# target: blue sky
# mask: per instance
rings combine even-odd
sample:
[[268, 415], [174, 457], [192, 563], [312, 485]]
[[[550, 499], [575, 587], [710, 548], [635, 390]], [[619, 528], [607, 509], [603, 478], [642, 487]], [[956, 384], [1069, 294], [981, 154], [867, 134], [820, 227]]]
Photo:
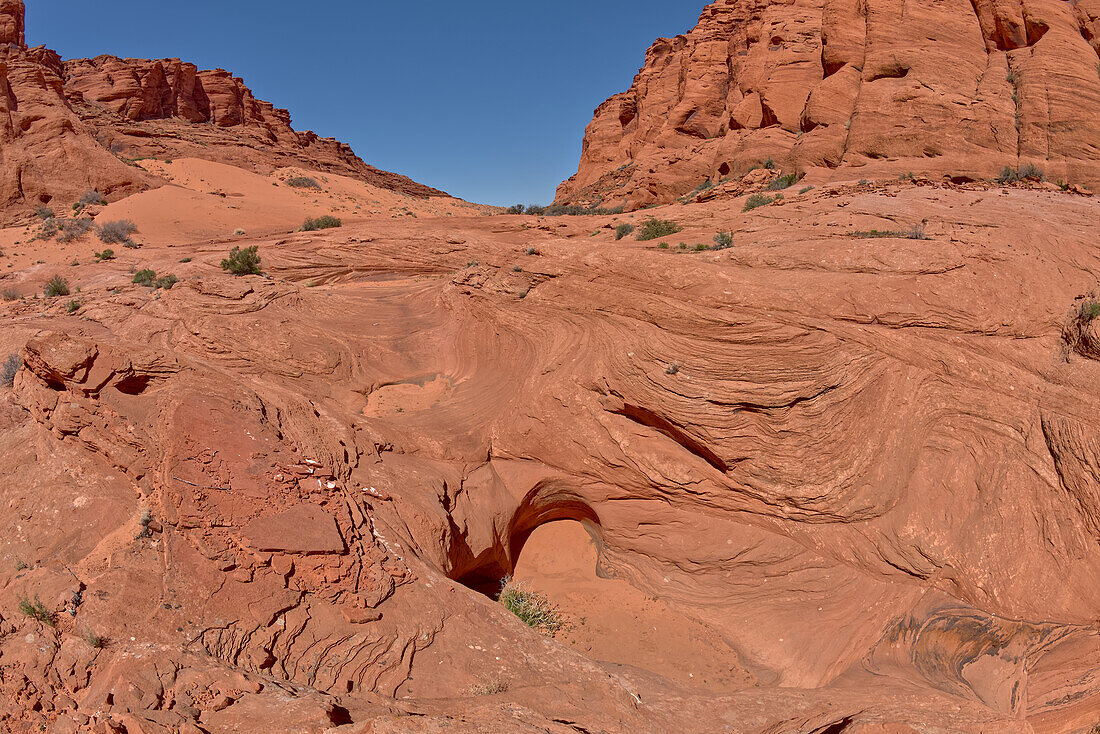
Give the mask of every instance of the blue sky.
[[482, 2], [313, 0], [309, 3], [264, 0], [190, 0], [184, 3], [114, 0], [75, 3], [70, 0], [27, 0], [28, 44], [50, 46], [66, 58], [111, 54], [139, 58], [179, 57], [205, 68], [224, 68], [245, 79], [257, 96], [290, 110], [296, 127], [347, 141], [366, 162], [402, 174], [470, 200], [489, 204], [549, 203], [559, 182], [575, 172], [584, 129], [597, 105], [612, 94], [627, 89], [653, 39], [685, 32], [694, 26], [706, 0], [559, 0], [555, 2]]

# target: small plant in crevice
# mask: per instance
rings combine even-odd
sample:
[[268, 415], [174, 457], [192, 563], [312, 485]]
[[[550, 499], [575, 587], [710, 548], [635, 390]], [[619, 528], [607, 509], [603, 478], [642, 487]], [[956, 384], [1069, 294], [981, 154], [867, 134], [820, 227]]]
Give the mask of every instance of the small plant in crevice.
[[526, 256], [535, 256], [540, 254], [536, 247], [528, 247], [526, 250]]
[[144, 509], [139, 521], [141, 530], [135, 539], [142, 539], [151, 537], [152, 533], [150, 529], [150, 525], [152, 521], [152, 516], [149, 509]]
[[641, 227], [638, 231], [636, 237], [637, 241], [650, 241], [656, 239], [662, 238], [681, 231], [683, 229], [676, 223], [669, 220], [662, 220], [655, 218], [650, 218], [642, 223]]
[[234, 247], [230, 252], [228, 258], [222, 260], [221, 269], [236, 275], [261, 274], [261, 259], [258, 253], [258, 246], [254, 245], [246, 248]]
[[812, 186], [806, 186], [801, 189], [798, 193], [801, 195], [813, 190], [814, 186], [810, 185]]
[[507, 577], [502, 582], [499, 602], [530, 627], [552, 636], [563, 628], [564, 623], [560, 613], [544, 596], [527, 588], [521, 583]]
[[714, 244], [713, 249], [718, 250], [727, 249], [733, 246], [734, 240], [733, 231], [727, 232], [720, 232], [715, 235], [713, 239]]
[[107, 645], [107, 639], [104, 637], [95, 633], [89, 629], [85, 629], [82, 634], [82, 638], [92, 649], [105, 649]]
[[636, 228], [635, 225], [627, 223], [621, 223], [615, 229], [615, 240], [620, 240], [634, 232]]
[[0, 368], [0, 384], [10, 389], [14, 384], [14, 380], [16, 375], [23, 365], [21, 360], [17, 354], [11, 353]]
[[33, 602], [28, 598], [24, 597], [19, 600], [19, 610], [26, 616], [48, 626], [53, 627], [55, 624], [52, 614], [44, 605], [36, 595]]
[[160, 277], [154, 282], [154, 288], [168, 290], [170, 290], [179, 280], [177, 276], [170, 274], [169, 275]]
[[45, 297], [50, 298], [70, 295], [70, 289], [67, 281], [59, 275], [55, 275], [46, 282], [44, 289]]
[[675, 375], [679, 373], [680, 369], [680, 365], [676, 362], [672, 362], [665, 367], [665, 373], [669, 375]]
[[73, 299], [66, 306], [66, 313], [72, 314], [79, 310], [83, 305], [81, 301]]

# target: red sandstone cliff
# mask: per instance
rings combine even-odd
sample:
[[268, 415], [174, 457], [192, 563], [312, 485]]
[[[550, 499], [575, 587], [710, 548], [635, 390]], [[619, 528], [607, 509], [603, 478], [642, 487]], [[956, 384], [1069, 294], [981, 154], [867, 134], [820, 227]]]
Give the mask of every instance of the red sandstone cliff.
[[655, 41], [630, 89], [602, 103], [586, 131], [578, 173], [559, 187], [559, 203], [623, 203], [635, 207], [672, 201], [705, 181], [736, 175], [769, 158], [788, 169], [858, 177], [914, 171], [962, 177], [988, 177], [1006, 166], [1033, 161], [1053, 177], [1080, 184], [1100, 182], [1100, 1], [1001, 0], [888, 2], [884, 0], [797, 0], [790, 2], [719, 0], [707, 6], [695, 28], [686, 35]]
[[145, 156], [193, 156], [261, 170], [294, 165], [356, 177], [371, 184], [417, 196], [443, 195], [403, 176], [379, 170], [361, 161], [345, 143], [292, 129], [289, 113], [254, 97], [243, 81], [222, 70], [204, 71], [177, 60], [152, 61], [123, 60], [108, 56], [64, 62], [51, 49], [26, 47], [23, 0], [0, 1], [0, 208], [8, 220], [56, 199], [70, 202], [91, 187], [115, 198], [163, 183], [126, 161]]

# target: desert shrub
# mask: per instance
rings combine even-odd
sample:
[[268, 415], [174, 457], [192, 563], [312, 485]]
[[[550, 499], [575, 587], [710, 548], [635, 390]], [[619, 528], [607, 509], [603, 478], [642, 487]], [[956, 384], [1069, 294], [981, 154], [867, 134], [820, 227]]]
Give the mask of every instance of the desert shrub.
[[33, 602], [25, 597], [20, 599], [19, 604], [20, 611], [26, 616], [30, 617], [41, 623], [45, 624], [52, 627], [54, 624], [53, 616], [36, 595]]
[[70, 294], [69, 286], [67, 281], [59, 275], [55, 275], [48, 280], [44, 288], [44, 294], [47, 298], [51, 298], [61, 296], [66, 296]]
[[82, 305], [82, 302], [78, 300], [71, 300], [66, 306], [66, 311], [70, 314], [74, 313], [80, 309]]
[[768, 190], [777, 191], [787, 189], [797, 182], [799, 174], [793, 173], [791, 174], [781, 175], [772, 180], [768, 185]]
[[1036, 165], [1030, 163], [1026, 163], [1016, 169], [1006, 165], [996, 180], [996, 182], [1003, 185], [1008, 184], [1019, 183], [1029, 179], [1041, 181], [1045, 179], [1044, 171]]
[[930, 239], [925, 233], [923, 225], [917, 224], [905, 230], [878, 230], [876, 229], [852, 232], [851, 236], [859, 238], [889, 238], [904, 239], [925, 240]]
[[546, 212], [546, 207], [538, 205], [530, 204], [526, 207], [525, 214], [532, 215], [541, 216]]
[[534, 591], [527, 589], [524, 585], [509, 578], [503, 580], [499, 602], [507, 608], [528, 626], [552, 635], [563, 628], [563, 622], [560, 614], [546, 598]]
[[16, 290], [11, 288], [7, 288], [2, 293], [2, 297], [4, 301], [11, 301], [18, 300], [20, 296]]
[[812, 186], [807, 186], [800, 189], [799, 194], [804, 194], [814, 189], [814, 187]]
[[140, 539], [152, 537], [152, 532], [150, 528], [152, 517], [150, 510], [146, 509], [142, 513], [139, 522], [142, 529], [135, 539]]
[[169, 290], [179, 281], [178, 277], [172, 274], [158, 278], [154, 284], [154, 288]]
[[540, 254], [536, 247], [528, 247], [526, 250], [526, 255], [530, 256], [534, 256]]
[[615, 240], [620, 240], [627, 236], [635, 231], [635, 225], [627, 223], [623, 223], [618, 225], [615, 230], [616, 236]]
[[39, 240], [47, 240], [55, 238], [59, 231], [58, 219], [51, 217], [43, 221], [35, 235], [34, 239]]
[[524, 214], [525, 210], [525, 206], [521, 204], [517, 204], [508, 208], [506, 211], [507, 214], [518, 215]]
[[104, 196], [96, 190], [89, 190], [81, 196], [77, 203], [80, 205], [88, 206], [93, 205], [106, 205], [107, 202]]
[[296, 188], [302, 188], [321, 189], [321, 185], [313, 178], [303, 176], [291, 177], [286, 181], [287, 185]]
[[777, 194], [773, 197], [763, 194], [751, 194], [747, 199], [743, 209], [745, 212], [770, 204], [783, 198], [781, 193]]
[[674, 222], [667, 220], [660, 220], [656, 218], [650, 218], [644, 222], [636, 237], [640, 241], [648, 241], [661, 238], [679, 232], [682, 228]]
[[17, 354], [11, 353], [0, 368], [0, 383], [9, 388], [13, 386], [15, 376], [22, 367], [22, 362]]
[[774, 159], [769, 158], [762, 162], [761, 167], [768, 170], [775, 170], [776, 166]]
[[342, 227], [342, 222], [339, 218], [329, 215], [324, 215], [314, 219], [307, 219], [302, 226], [301, 231], [312, 231]]
[[55, 214], [51, 207], [45, 206], [41, 206], [36, 209], [35, 213], [38, 217], [44, 221], [55, 217]]
[[235, 275], [261, 274], [261, 259], [258, 253], [258, 246], [254, 245], [246, 248], [235, 247], [231, 250], [227, 259], [222, 259], [221, 268]]
[[49, 220], [44, 223], [44, 227], [51, 222], [55, 222], [58, 230], [56, 237], [58, 242], [63, 243], [68, 243], [82, 238], [91, 230], [94, 225], [94, 221], [89, 218], [77, 218], [73, 219]]
[[97, 261], [107, 261], [115, 259], [115, 252], [111, 249], [104, 249], [103, 251], [94, 253], [94, 256]]
[[135, 273], [132, 282], [145, 287], [152, 287], [157, 277], [155, 271], [148, 269], [143, 269]]
[[234, 235], [239, 236], [246, 235], [246, 231], [241, 228], [239, 228], [234, 230]]
[[714, 249], [718, 250], [725, 249], [732, 247], [734, 240], [732, 231], [728, 232], [720, 232], [714, 236]]
[[132, 234], [137, 231], [137, 227], [132, 221], [126, 220], [116, 220], [101, 224], [96, 227], [96, 233], [98, 237], [103, 243], [112, 244], [121, 244], [129, 242]]
[[107, 644], [106, 638], [86, 629], [82, 635], [83, 640], [91, 647], [94, 649], [104, 649]]
[[509, 690], [509, 686], [508, 682], [498, 679], [493, 679], [474, 684], [469, 690], [470, 695], [475, 696], [482, 696], [502, 694]]
[[680, 365], [676, 362], [672, 362], [666, 366], [665, 372], [669, 375], [677, 375], [680, 369]]
[[658, 244], [658, 249], [663, 249], [665, 250], [669, 249], [669, 245], [667, 242], [663, 242]]

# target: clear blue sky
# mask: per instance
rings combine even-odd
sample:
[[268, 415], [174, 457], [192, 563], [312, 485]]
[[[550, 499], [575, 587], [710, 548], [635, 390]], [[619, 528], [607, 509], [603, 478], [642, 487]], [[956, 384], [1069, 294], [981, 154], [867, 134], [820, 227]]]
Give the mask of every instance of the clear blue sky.
[[296, 127], [344, 140], [368, 163], [403, 174], [472, 201], [494, 204], [549, 203], [559, 182], [576, 171], [584, 128], [596, 106], [610, 95], [627, 89], [653, 39], [685, 32], [694, 26], [707, 0], [559, 0], [555, 2], [318, 0], [299, 2], [247, 0], [191, 0], [177, 3], [142, 0], [75, 2], [71, 0], [27, 0], [27, 43], [52, 47], [66, 59], [104, 54], [142, 58], [180, 57], [204, 68], [224, 68], [243, 78], [258, 97], [290, 110]]

